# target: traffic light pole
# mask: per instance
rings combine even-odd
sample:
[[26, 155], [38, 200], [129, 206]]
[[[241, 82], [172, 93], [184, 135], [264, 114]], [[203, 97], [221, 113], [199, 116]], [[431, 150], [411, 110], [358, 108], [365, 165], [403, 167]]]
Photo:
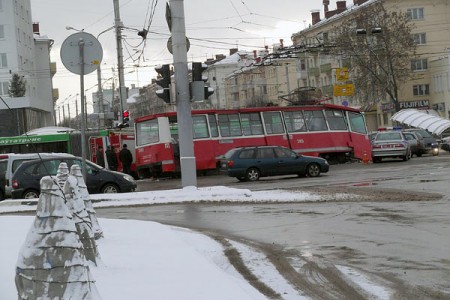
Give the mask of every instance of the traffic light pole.
[[184, 9], [183, 0], [170, 0], [171, 17], [172, 47], [175, 73], [174, 74], [176, 86], [176, 102], [178, 123], [180, 154], [180, 159], [182, 183], [182, 187], [193, 186], [197, 186], [196, 167], [196, 162], [194, 153], [191, 109], [188, 77], [187, 54], [187, 50], [185, 28]]

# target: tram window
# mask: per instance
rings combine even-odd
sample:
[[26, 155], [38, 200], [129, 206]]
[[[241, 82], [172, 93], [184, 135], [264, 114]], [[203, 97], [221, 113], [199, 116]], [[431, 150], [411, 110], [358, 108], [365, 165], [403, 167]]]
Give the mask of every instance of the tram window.
[[222, 137], [239, 136], [242, 136], [242, 133], [238, 114], [220, 114], [222, 115], [218, 115], [219, 126], [220, 132]]
[[314, 111], [304, 111], [304, 114], [307, 125], [309, 131], [326, 131], [327, 127], [325, 119], [323, 114], [321, 110], [318, 110]]
[[351, 130], [351, 131], [364, 134], [367, 134], [367, 132], [364, 118], [362, 114], [350, 112], [348, 113]]
[[210, 130], [211, 137], [217, 137], [219, 136], [218, 131], [217, 123], [215, 115], [208, 115]]
[[192, 121], [193, 119], [193, 127], [194, 139], [204, 138], [208, 138], [209, 137], [207, 124], [206, 117], [207, 116], [201, 115], [195, 115], [197, 116], [193, 116]]
[[347, 127], [344, 114], [342, 111], [336, 110], [326, 110], [325, 113], [328, 123], [330, 130], [347, 130]]
[[155, 143], [159, 141], [159, 129], [158, 122], [157, 118], [152, 120], [146, 121], [141, 123], [137, 123], [136, 128], [136, 145], [139, 146], [145, 145], [151, 143]]
[[284, 133], [284, 129], [283, 127], [282, 120], [280, 112], [264, 112], [263, 114], [265, 127], [267, 135], [268, 134], [277, 134]]
[[288, 112], [284, 112], [285, 121], [287, 130], [289, 132], [303, 132], [307, 130], [305, 122], [302, 111], [290, 111]]
[[241, 119], [243, 134], [247, 136], [252, 135], [262, 135], [263, 133], [261, 118], [259, 113], [244, 113], [246, 114], [241, 114]]

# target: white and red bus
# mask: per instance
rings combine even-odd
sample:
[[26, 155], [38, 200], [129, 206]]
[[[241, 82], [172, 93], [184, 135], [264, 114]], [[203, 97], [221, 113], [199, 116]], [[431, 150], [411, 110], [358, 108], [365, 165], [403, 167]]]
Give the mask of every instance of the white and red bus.
[[[230, 110], [209, 109], [209, 110], [192, 110], [194, 146], [197, 171], [204, 171], [218, 168], [219, 157], [224, 154], [230, 149], [235, 147], [257, 145], [278, 145], [287, 147], [300, 154], [319, 156], [329, 159], [343, 160], [349, 156], [362, 160], [371, 158], [371, 144], [367, 134], [367, 128], [364, 116], [359, 110], [351, 108], [329, 104], [319, 104], [307, 106], [245, 108]], [[178, 126], [176, 111], [145, 116], [135, 119], [136, 155], [136, 169], [140, 177], [158, 176], [164, 173], [174, 173], [179, 172]]]

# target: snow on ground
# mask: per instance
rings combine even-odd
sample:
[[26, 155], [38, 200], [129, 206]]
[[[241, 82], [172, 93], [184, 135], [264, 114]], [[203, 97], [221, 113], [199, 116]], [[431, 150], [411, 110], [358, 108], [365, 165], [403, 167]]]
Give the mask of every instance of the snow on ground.
[[[249, 284], [233, 267], [223, 253], [223, 246], [207, 236], [186, 229], [150, 222], [127, 220], [99, 219], [105, 238], [97, 240], [101, 260], [97, 267], [90, 267], [96, 283], [96, 287], [102, 298], [110, 300], [136, 299], [266, 299], [266, 297]], [[220, 187], [197, 188], [189, 187], [177, 190], [157, 191], [120, 194], [91, 195], [95, 207], [118, 206], [196, 201], [225, 201], [256, 202], [279, 201], [287, 202], [316, 201], [321, 200], [320, 196], [304, 192], [272, 191], [253, 192], [249, 190]], [[32, 224], [34, 217], [24, 216], [0, 216], [0, 300], [17, 298], [14, 281], [16, 261], [21, 247]], [[247, 267], [263, 282], [281, 295], [283, 299], [306, 299], [305, 295], [290, 285], [262, 253], [251, 247], [232, 241], [228, 241], [240, 254]], [[342, 266], [341, 271], [371, 294], [383, 299], [390, 295], [383, 288], [375, 285], [362, 275]], [[37, 205], [21, 205], [30, 201], [7, 200], [0, 202], [0, 213], [28, 211], [35, 211]]]

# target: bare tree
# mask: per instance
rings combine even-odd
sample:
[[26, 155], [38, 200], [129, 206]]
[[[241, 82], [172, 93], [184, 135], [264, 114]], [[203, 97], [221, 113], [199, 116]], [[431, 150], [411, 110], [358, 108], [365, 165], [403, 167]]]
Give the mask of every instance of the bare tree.
[[380, 1], [360, 8], [352, 14], [350, 18], [343, 22], [340, 26], [333, 29], [335, 55], [341, 55], [345, 66], [349, 67], [355, 87], [355, 94], [362, 103], [375, 103], [385, 99], [387, 94], [397, 111], [400, 109], [398, 96], [400, 85], [411, 78], [410, 62], [416, 55], [416, 45], [411, 35], [414, 24], [410, 22], [405, 12], [387, 10], [384, 5], [384, 1]]

